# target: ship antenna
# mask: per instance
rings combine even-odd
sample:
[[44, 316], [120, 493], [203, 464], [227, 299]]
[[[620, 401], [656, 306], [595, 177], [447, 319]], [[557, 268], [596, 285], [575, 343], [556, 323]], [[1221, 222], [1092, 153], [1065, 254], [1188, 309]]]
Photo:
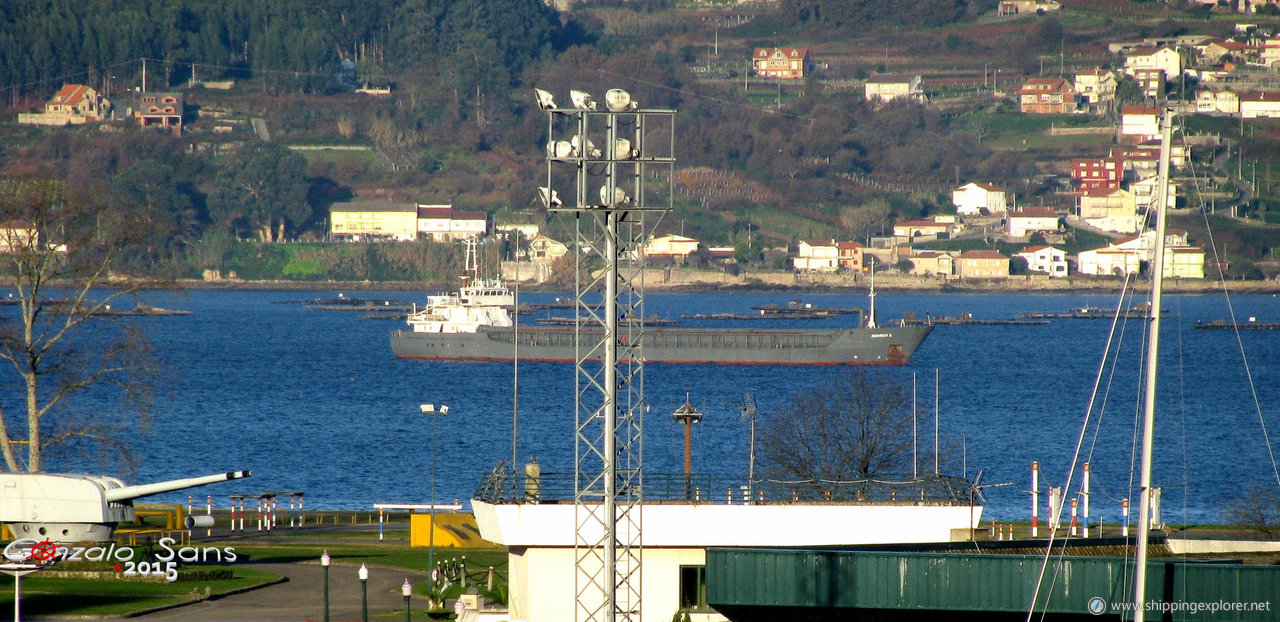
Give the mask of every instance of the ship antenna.
[[464, 270], [462, 277], [464, 287], [470, 285], [476, 278], [478, 274], [478, 267], [477, 250], [476, 246], [477, 242], [475, 238], [468, 238], [465, 240], [466, 252]]
[[875, 299], [875, 275], [876, 269], [874, 256], [873, 255], [871, 269], [871, 281], [869, 293], [869, 311], [866, 323], [866, 328], [873, 329], [877, 328], [876, 324]]

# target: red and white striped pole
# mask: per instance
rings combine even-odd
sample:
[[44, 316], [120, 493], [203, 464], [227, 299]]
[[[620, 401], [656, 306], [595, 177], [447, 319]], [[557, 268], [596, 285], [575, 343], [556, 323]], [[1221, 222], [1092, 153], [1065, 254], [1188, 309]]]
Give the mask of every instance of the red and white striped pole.
[[1037, 461], [1033, 461], [1031, 469], [1031, 537], [1034, 538], [1038, 537], [1038, 488], [1039, 470]]
[[[207, 515], [212, 516], [212, 496], [208, 494], [207, 499]], [[212, 531], [211, 526], [207, 531], [207, 537], [211, 537], [211, 533]]]
[[1090, 491], [1090, 468], [1087, 461], [1083, 466], [1082, 494], [1083, 506], [1083, 536], [1087, 538], [1090, 536], [1090, 507], [1089, 503]]
[[257, 500], [257, 530], [260, 531], [263, 529], [263, 511], [264, 499], [260, 497]]
[[1122, 500], [1122, 521], [1123, 523], [1122, 534], [1125, 538], [1129, 536], [1129, 502], [1127, 498]]
[[1070, 534], [1072, 536], [1077, 536], [1077, 511], [1078, 499], [1071, 499], [1071, 511]]

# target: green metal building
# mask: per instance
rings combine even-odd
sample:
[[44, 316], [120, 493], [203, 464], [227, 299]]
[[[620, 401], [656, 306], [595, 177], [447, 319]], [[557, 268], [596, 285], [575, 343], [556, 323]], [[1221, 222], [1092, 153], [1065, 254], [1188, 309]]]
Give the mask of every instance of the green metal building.
[[[707, 552], [706, 603], [736, 622], [788, 620], [895, 620], [1025, 620], [1029, 610], [1035, 611], [1034, 620], [1120, 620], [1132, 617], [1120, 610], [1130, 598], [1134, 560], [1119, 557], [1051, 556], [1033, 609], [1031, 603], [1044, 559], [1042, 555], [771, 549], [711, 549]], [[1280, 567], [1165, 559], [1150, 561], [1147, 577], [1148, 620], [1241, 621], [1280, 620]]]

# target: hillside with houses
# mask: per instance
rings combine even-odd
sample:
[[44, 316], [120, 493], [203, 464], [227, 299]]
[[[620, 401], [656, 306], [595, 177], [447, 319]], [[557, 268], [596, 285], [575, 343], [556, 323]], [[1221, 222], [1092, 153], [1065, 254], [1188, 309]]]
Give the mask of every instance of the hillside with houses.
[[[154, 209], [172, 224], [165, 269], [188, 276], [259, 273], [240, 265], [253, 246], [279, 245], [273, 252], [307, 264], [306, 278], [333, 277], [345, 252], [300, 250], [289, 245], [448, 245], [464, 236], [495, 240], [488, 252], [537, 265], [525, 278], [561, 281], [574, 234], [538, 194], [542, 127], [531, 89], [627, 89], [646, 105], [679, 110], [675, 210], [653, 233], [644, 254], [655, 265], [706, 267], [737, 273], [863, 274], [875, 269], [957, 282], [1039, 276], [1105, 279], [1144, 272], [1156, 259], [1146, 229], [1153, 206], [1163, 197], [1179, 234], [1170, 236], [1164, 262], [1179, 278], [1274, 278], [1280, 271], [1280, 120], [1280, 9], [1268, 2], [1146, 4], [1117, 0], [928, 2], [871, 13], [860, 3], [784, 0], [774, 3], [575, 2], [552, 6], [509, 0], [537, 31], [507, 45], [500, 71], [481, 71], [438, 37], [472, 40], [505, 28], [505, 21], [472, 21], [473, 2], [457, 3], [448, 11], [449, 32], [418, 36], [409, 26], [426, 23], [409, 2], [378, 8], [327, 0], [322, 7], [351, 17], [341, 29], [313, 18], [296, 22], [293, 33], [356, 43], [331, 48], [250, 24], [231, 29], [249, 43], [235, 47], [207, 36], [226, 20], [288, 6], [254, 9], [233, 2], [223, 14], [190, 7], [188, 20], [171, 23], [171, 49], [128, 54], [104, 44], [130, 27], [124, 14], [107, 19], [70, 8], [59, 14], [94, 39], [41, 57], [39, 45], [14, 53], [4, 71], [8, 120], [0, 125], [0, 177], [50, 176], [74, 193], [107, 184], [118, 209]], [[434, 251], [403, 254], [385, 247], [370, 253], [388, 275], [410, 279], [450, 273]], [[1158, 118], [1166, 108], [1178, 114], [1170, 184], [1157, 188]], [[57, 23], [6, 15], [0, 47], [23, 41], [50, 41]], [[121, 34], [116, 47], [140, 46]]]

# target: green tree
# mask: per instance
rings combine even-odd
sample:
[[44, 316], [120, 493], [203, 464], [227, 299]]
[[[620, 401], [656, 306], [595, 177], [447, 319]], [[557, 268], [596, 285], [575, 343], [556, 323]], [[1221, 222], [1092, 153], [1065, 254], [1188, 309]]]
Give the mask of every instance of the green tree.
[[217, 174], [216, 188], [209, 198], [209, 213], [214, 221], [237, 230], [244, 229], [253, 231], [262, 242], [284, 241], [287, 226], [300, 226], [310, 218], [310, 208], [306, 201], [308, 187], [305, 177], [306, 162], [303, 157], [276, 143], [264, 142], [249, 142], [223, 164]]
[[1143, 94], [1136, 81], [1131, 77], [1126, 76], [1120, 79], [1117, 85], [1117, 89], [1115, 95], [1116, 101], [1122, 104], [1133, 104], [1142, 102], [1144, 98]]

